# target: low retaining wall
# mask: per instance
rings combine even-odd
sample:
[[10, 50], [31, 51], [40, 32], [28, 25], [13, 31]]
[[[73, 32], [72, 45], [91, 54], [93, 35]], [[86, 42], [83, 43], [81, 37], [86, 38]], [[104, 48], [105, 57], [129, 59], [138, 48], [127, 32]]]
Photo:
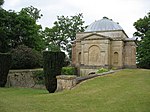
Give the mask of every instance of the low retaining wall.
[[7, 80], [6, 87], [18, 87], [33, 88], [43, 88], [43, 89], [45, 88], [44, 84], [38, 84], [37, 81], [38, 80], [36, 76], [35, 77], [35, 73], [42, 71], [44, 70], [42, 69], [30, 69], [26, 70], [10, 70], [8, 75]]
[[[43, 71], [43, 69], [32, 69], [30, 70], [10, 70], [8, 76], [7, 80], [6, 87], [17, 87], [32, 88], [36, 88], [45, 89], [45, 87], [44, 83], [42, 84], [37, 83], [37, 81], [42, 80], [42, 78], [41, 80], [42, 76], [39, 80], [35, 75], [37, 73]], [[86, 80], [96, 77], [109, 74], [114, 73], [114, 71], [110, 71], [108, 72], [107, 72], [99, 74], [94, 74], [87, 76], [78, 77], [74, 75], [60, 75], [56, 77], [57, 79], [57, 90], [55, 91], [69, 90], [76, 86], [79, 83], [85, 80]]]
[[106, 72], [98, 74], [94, 74], [87, 76], [78, 77], [73, 75], [61, 75], [56, 77], [57, 79], [57, 91], [68, 90], [72, 89], [74, 87], [79, 83], [86, 80], [96, 77], [105, 75], [110, 74], [115, 72], [111, 70], [111, 71]]
[[102, 73], [89, 75], [87, 76], [77, 77], [76, 80], [77, 84], [85, 80], [86, 80], [100, 76], [101, 76], [114, 73], [116, 71], [111, 70], [110, 71]]

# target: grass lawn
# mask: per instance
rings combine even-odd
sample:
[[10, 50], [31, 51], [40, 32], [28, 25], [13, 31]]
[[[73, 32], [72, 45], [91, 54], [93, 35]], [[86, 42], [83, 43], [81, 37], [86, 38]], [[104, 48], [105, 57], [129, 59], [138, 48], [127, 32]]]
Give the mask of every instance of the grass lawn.
[[0, 88], [0, 112], [150, 112], [150, 70], [138, 69], [126, 69], [128, 70], [123, 70], [116, 73], [105, 76], [95, 78], [84, 82], [76, 86], [73, 90], [69, 91], [65, 91], [57, 93], [50, 94], [45, 90], [34, 89], [16, 88]]

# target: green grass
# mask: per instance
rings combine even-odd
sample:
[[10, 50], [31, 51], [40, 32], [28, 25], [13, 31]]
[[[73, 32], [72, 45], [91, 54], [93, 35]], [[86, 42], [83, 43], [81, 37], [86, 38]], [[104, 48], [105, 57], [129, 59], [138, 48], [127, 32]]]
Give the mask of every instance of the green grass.
[[150, 70], [128, 69], [126, 70], [120, 71], [116, 73], [105, 76], [95, 78], [84, 82], [76, 86], [73, 90], [69, 91], [65, 91], [57, 93], [52, 94], [48, 94], [46, 90], [18, 88], [0, 88], [0, 112], [150, 112]]

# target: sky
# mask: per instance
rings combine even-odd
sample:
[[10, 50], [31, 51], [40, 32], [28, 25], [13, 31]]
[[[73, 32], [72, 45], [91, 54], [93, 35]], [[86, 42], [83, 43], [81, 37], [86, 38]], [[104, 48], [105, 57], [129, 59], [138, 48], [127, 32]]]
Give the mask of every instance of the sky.
[[56, 21], [57, 20], [57, 16], [63, 16], [61, 15], [68, 16], [73, 16], [80, 13], [83, 13], [83, 20], [85, 21], [85, 25], [89, 25], [93, 22], [101, 19], [105, 16], [111, 19], [115, 22], [118, 22], [123, 29], [130, 38], [133, 37], [133, 33], [136, 31], [133, 25], [133, 23], [137, 21], [140, 18], [142, 18], [147, 15], [148, 12], [150, 12], [150, 0], [5, 0], [5, 2], [3, 6], [4, 9], [9, 10], [14, 10], [17, 12], [18, 12], [23, 8], [31, 6], [33, 6], [41, 10], [41, 14], [43, 14], [43, 17], [39, 20], [39, 24], [41, 24], [43, 28], [46, 27], [52, 27], [55, 20]]

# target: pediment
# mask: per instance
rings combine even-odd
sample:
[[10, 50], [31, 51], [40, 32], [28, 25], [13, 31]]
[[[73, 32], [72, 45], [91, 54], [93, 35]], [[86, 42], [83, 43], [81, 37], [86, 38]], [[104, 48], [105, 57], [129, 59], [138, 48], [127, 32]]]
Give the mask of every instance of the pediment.
[[109, 39], [110, 41], [111, 38], [106, 36], [95, 33], [94, 33], [87, 35], [81, 38], [81, 40], [104, 40]]

